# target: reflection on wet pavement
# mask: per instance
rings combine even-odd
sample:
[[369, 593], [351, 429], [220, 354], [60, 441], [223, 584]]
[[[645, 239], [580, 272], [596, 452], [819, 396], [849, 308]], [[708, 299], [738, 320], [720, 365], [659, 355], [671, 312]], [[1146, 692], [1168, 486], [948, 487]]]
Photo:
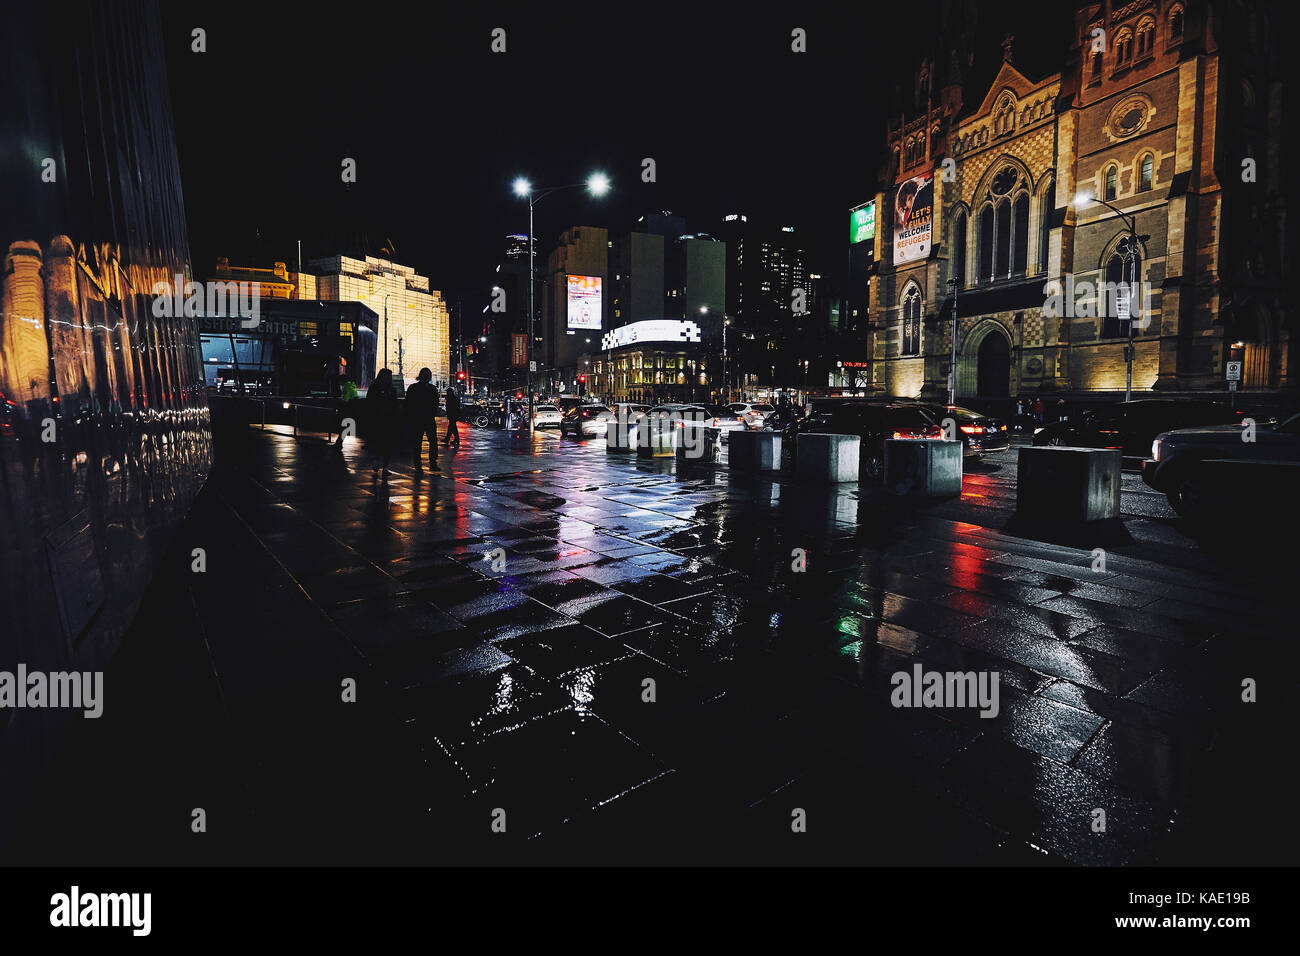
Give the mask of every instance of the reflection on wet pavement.
[[[184, 583], [207, 642], [230, 726], [223, 768], [241, 782], [228, 788], [229, 813], [246, 814], [264, 844], [229, 847], [230, 858], [309, 858], [312, 833], [364, 832], [377, 859], [595, 859], [628, 852], [666, 860], [834, 859], [861, 863], [1170, 863], [1229, 858], [1247, 823], [1218, 775], [1226, 747], [1268, 759], [1277, 703], [1240, 704], [1242, 677], [1294, 674], [1295, 651], [1278, 640], [1288, 616], [1278, 597], [1226, 569], [1214, 575], [1112, 553], [1105, 572], [1092, 572], [1090, 551], [1020, 539], [993, 528], [901, 505], [867, 486], [819, 489], [610, 456], [600, 447], [466, 430], [461, 450], [443, 454], [444, 476], [418, 481], [401, 468], [386, 487], [373, 481], [363, 447], [350, 443], [342, 453], [271, 430], [251, 432], [241, 454], [225, 453], [180, 544], [210, 539], [216, 572]], [[923, 669], [999, 673], [1001, 706], [991, 720], [972, 707], [891, 707], [892, 674]], [[312, 812], [275, 812], [254, 796], [275, 784], [300, 795]], [[356, 760], [366, 771], [322, 792], [303, 788]], [[356, 676], [361, 704], [341, 708], [332, 689]], [[792, 809], [807, 812], [807, 841], [791, 842]], [[505, 811], [506, 835], [490, 831], [496, 810]], [[793, 549], [804, 549], [807, 570], [794, 570]]]

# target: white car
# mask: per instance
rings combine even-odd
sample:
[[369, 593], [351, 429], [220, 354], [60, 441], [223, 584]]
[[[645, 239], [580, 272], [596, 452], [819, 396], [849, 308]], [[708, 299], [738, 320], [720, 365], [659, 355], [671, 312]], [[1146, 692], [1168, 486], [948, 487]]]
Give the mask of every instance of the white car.
[[765, 403], [732, 403], [728, 407], [740, 416], [747, 430], [757, 430], [762, 428], [766, 419], [776, 409], [773, 405]]
[[602, 405], [591, 404], [575, 406], [564, 415], [560, 423], [561, 438], [571, 433], [575, 438], [589, 438], [598, 435], [604, 435], [609, 424], [615, 420], [614, 412]]
[[649, 410], [645, 415], [670, 417], [678, 423], [678, 427], [694, 429], [713, 429], [721, 433], [721, 442], [726, 443], [728, 433], [746, 428], [740, 417], [727, 406], [696, 404], [673, 404], [657, 406]]
[[544, 404], [534, 406], [534, 428], [559, 428], [562, 420], [562, 414], [560, 408], [555, 405]]

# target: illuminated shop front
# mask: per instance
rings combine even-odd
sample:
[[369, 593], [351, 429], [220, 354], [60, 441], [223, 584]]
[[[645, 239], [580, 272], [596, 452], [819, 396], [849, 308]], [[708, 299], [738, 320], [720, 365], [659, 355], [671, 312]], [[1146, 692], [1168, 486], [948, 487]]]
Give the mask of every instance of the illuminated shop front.
[[718, 359], [701, 340], [700, 328], [695, 322], [672, 319], [657, 319], [637, 322], [608, 331], [601, 340], [605, 350], [582, 356], [581, 369], [586, 376], [586, 393], [605, 402], [661, 403], [670, 401], [703, 402], [721, 398], [719, 377], [710, 372], [717, 367]]

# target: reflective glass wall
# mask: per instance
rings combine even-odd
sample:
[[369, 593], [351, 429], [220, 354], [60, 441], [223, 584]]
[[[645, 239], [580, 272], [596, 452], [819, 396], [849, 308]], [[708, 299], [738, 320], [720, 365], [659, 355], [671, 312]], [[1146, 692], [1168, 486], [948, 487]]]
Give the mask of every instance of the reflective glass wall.
[[[174, 530], [202, 485], [213, 455], [195, 319], [155, 316], [152, 291], [156, 284], [190, 276], [188, 242], [158, 9], [148, 0], [7, 4], [0, 38], [0, 255], [0, 671], [100, 670], [112, 655]], [[0, 817], [16, 769], [43, 762], [63, 713], [0, 709]]]

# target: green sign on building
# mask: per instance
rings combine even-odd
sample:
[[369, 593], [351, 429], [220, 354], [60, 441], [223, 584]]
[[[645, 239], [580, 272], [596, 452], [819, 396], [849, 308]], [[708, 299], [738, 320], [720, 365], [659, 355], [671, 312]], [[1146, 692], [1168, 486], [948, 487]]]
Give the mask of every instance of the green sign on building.
[[875, 202], [873, 201], [850, 211], [850, 245], [875, 238]]

